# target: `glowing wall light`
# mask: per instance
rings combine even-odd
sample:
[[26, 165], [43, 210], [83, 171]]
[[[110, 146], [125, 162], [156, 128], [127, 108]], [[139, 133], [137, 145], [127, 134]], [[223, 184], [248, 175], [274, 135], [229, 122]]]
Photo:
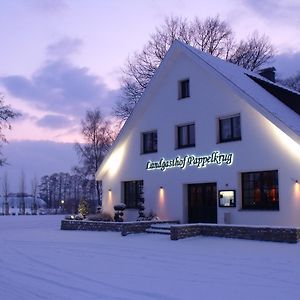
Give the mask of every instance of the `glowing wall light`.
[[160, 187], [159, 192], [159, 205], [160, 207], [163, 206], [163, 205], [165, 201], [165, 196], [164, 189], [161, 185]]
[[120, 169], [121, 165], [122, 165], [127, 148], [127, 142], [125, 142], [114, 149], [114, 150], [109, 157], [101, 169], [100, 173], [97, 174], [97, 180], [101, 180], [106, 174], [110, 176], [110, 177], [114, 177]]
[[108, 190], [108, 205], [111, 206], [112, 204], [112, 191], [110, 187]]
[[300, 154], [300, 144], [298, 143], [280, 129], [273, 124], [270, 125], [272, 125], [271, 127], [272, 129], [274, 134], [283, 147], [285, 147], [287, 151], [288, 151], [293, 154], [295, 158], [300, 159], [299, 152]]

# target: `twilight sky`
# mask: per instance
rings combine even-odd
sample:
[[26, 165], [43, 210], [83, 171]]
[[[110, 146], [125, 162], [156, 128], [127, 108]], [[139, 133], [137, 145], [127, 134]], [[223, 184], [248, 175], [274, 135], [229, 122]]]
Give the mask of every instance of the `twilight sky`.
[[[79, 132], [80, 120], [88, 108], [100, 107], [104, 113], [109, 114], [119, 94], [119, 83], [120, 71], [127, 57], [140, 50], [155, 30], [163, 21], [166, 16], [174, 15], [191, 19], [195, 17], [204, 18], [217, 15], [229, 23], [239, 39], [244, 38], [256, 30], [267, 35], [274, 46], [277, 54], [273, 64], [281, 77], [293, 75], [300, 70], [300, 0], [210, 0], [53, 0], [1, 0], [0, 37], [1, 42], [0, 59], [0, 91], [4, 94], [6, 102], [22, 113], [22, 117], [13, 123], [13, 131], [6, 133], [11, 143], [3, 149], [10, 165], [0, 171], [7, 171], [11, 178], [20, 177], [22, 168], [28, 178], [58, 171], [69, 171], [71, 166], [76, 165], [76, 157], [71, 143], [80, 140]], [[18, 189], [15, 182], [12, 189]]]

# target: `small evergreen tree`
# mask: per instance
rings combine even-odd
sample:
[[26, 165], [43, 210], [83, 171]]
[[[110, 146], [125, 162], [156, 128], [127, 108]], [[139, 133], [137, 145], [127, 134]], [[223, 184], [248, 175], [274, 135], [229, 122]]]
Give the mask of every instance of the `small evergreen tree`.
[[84, 218], [89, 214], [89, 206], [87, 201], [85, 200], [81, 200], [79, 204], [78, 211]]

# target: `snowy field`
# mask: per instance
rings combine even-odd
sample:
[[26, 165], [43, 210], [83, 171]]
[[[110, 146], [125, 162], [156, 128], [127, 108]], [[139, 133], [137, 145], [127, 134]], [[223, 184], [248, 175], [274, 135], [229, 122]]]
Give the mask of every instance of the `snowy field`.
[[120, 299], [128, 300], [159, 299], [163, 300], [178, 299], [274, 299], [300, 299], [300, 244], [284, 244], [268, 242], [247, 241], [221, 238], [197, 237], [172, 242], [168, 236], [140, 234], [123, 237], [119, 233], [101, 232], [59, 231], [61, 216], [0, 216], [0, 300], [24, 300], [47, 299], [55, 300]]

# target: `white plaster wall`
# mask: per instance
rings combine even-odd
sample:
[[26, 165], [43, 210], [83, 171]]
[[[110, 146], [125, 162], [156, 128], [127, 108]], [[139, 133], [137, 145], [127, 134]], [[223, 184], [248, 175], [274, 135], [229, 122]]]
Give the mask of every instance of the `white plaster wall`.
[[[185, 54], [180, 54], [175, 61], [159, 73], [159, 81], [151, 90], [151, 99], [145, 99], [148, 103], [141, 108], [147, 112], [135, 117], [126, 135], [122, 138], [113, 153], [117, 153], [113, 161], [117, 163], [118, 167], [113, 167], [114, 172], [104, 172], [102, 177], [103, 183], [104, 209], [112, 212], [113, 204], [121, 202], [121, 181], [144, 180], [145, 205], [147, 210], [156, 213], [161, 219], [178, 219], [182, 222], [187, 222], [187, 201], [186, 184], [195, 183], [217, 182], [217, 189], [235, 189], [237, 198], [237, 208], [218, 208], [218, 223], [224, 223], [224, 212], [230, 212], [232, 224], [255, 224], [300, 226], [300, 186], [298, 191], [295, 183], [292, 179], [300, 179], [300, 147], [242, 99], [228, 83], [205, 66], [201, 67]], [[266, 170], [279, 170], [279, 185], [280, 211], [250, 211], [241, 210], [241, 187], [240, 172], [261, 171]], [[162, 171], [146, 171], [146, 164], [148, 160], [156, 161], [163, 157], [168, 159], [189, 154], [201, 155], [210, 153], [215, 150], [227, 153], [234, 152], [234, 163], [230, 166], [208, 166], [204, 169], [190, 167], [183, 170], [175, 168]], [[221, 116], [236, 114], [241, 113], [241, 120], [242, 140], [228, 143], [217, 143], [217, 119]], [[196, 134], [196, 148], [176, 149], [176, 136], [175, 131], [176, 125], [182, 124], [195, 122]], [[158, 130], [158, 153], [141, 154], [140, 139], [140, 133], [154, 129]], [[178, 81], [186, 78], [190, 78], [190, 98], [178, 100]], [[137, 215], [136, 210], [126, 210], [126, 219], [135, 219]], [[164, 195], [161, 195], [160, 186], [162, 186]]]

